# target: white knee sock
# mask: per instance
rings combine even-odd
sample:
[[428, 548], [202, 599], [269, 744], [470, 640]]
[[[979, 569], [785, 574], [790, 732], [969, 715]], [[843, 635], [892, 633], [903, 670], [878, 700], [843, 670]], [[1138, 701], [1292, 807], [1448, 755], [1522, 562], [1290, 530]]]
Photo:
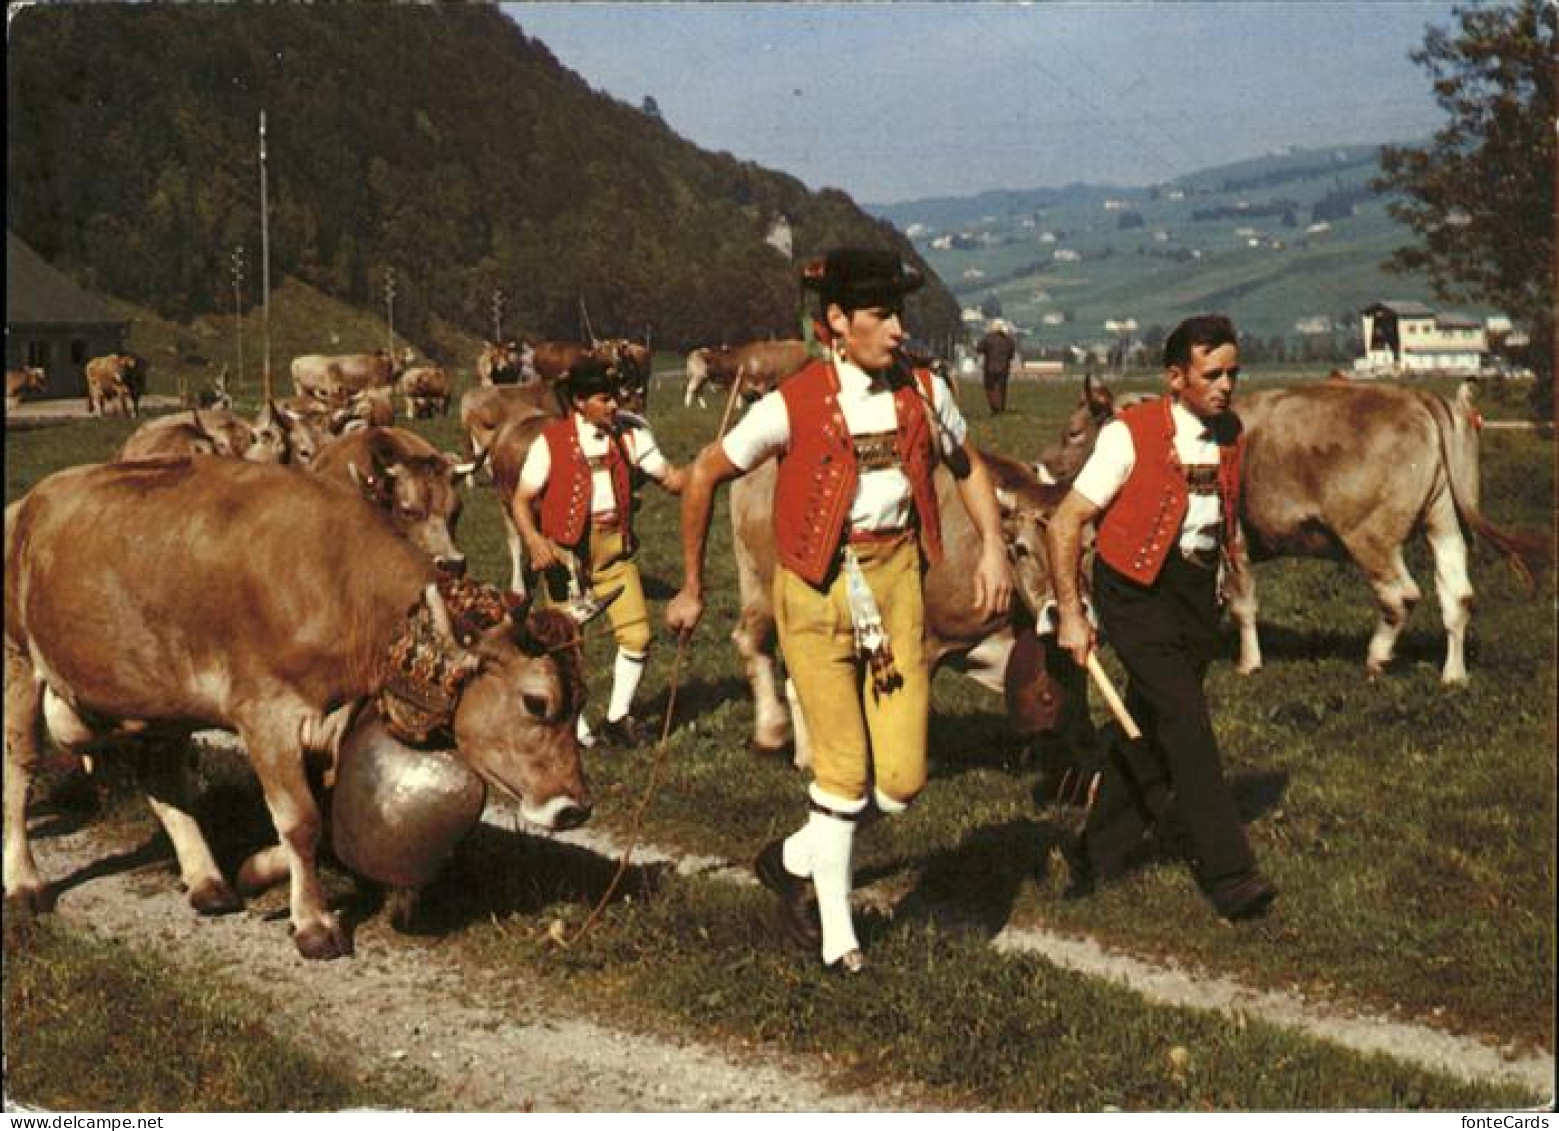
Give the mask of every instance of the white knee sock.
[[595, 746], [596, 738], [583, 711], [581, 711], [576, 721], [576, 737], [579, 745], [585, 748], [589, 748]]
[[817, 895], [822, 934], [822, 959], [825, 964], [832, 963], [859, 946], [854, 929], [850, 901], [850, 893], [853, 881], [852, 855], [855, 820], [814, 812], [809, 817], [813, 866], [813, 883]]
[[614, 680], [606, 715], [607, 722], [618, 721], [629, 713], [633, 699], [644, 673], [647, 658], [647, 654], [632, 654], [618, 648], [614, 668]]
[[796, 875], [811, 877], [817, 895], [822, 932], [822, 960], [831, 963], [859, 945], [854, 930], [850, 904], [850, 893], [853, 881], [852, 858], [855, 817], [865, 808], [866, 798], [848, 800], [822, 791], [814, 784], [809, 791], [814, 803], [829, 812], [811, 811], [806, 824], [784, 842], [783, 859], [786, 869]]

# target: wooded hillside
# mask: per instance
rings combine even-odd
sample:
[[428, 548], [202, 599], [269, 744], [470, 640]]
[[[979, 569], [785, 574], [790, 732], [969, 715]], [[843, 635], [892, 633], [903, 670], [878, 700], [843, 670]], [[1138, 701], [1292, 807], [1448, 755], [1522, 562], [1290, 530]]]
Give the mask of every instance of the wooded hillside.
[[[490, 329], [493, 291], [505, 293], [504, 331], [569, 337], [579, 332], [581, 299], [598, 334], [641, 334], [650, 326], [657, 346], [680, 347], [795, 331], [796, 267], [763, 240], [778, 215], [789, 217], [798, 260], [842, 241], [894, 247], [921, 263], [906, 240], [837, 191], [810, 192], [796, 179], [689, 144], [655, 117], [594, 91], [493, 7], [467, 5], [220, 6], [107, 4], [31, 7], [13, 15], [8, 48], [9, 224], [41, 254], [83, 283], [182, 321], [233, 307], [233, 248], [244, 247], [247, 302], [258, 302], [260, 273], [259, 113], [267, 112], [272, 281], [290, 274], [349, 304], [383, 306], [385, 269], [396, 271], [395, 328], [413, 339], [435, 316], [478, 335]], [[954, 331], [958, 311], [948, 291], [934, 281], [911, 309], [911, 325], [930, 338]]]

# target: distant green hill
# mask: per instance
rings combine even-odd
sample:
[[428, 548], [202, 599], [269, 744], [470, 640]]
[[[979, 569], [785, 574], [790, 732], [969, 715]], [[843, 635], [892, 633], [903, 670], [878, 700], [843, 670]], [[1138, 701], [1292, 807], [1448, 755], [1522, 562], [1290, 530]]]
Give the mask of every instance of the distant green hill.
[[1233, 316], [1245, 337], [1299, 356], [1356, 356], [1357, 312], [1380, 299], [1413, 299], [1436, 305], [1426, 280], [1385, 274], [1380, 268], [1392, 249], [1411, 238], [1368, 185], [1379, 170], [1374, 146], [1298, 150], [1203, 171], [1147, 188], [1074, 185], [1059, 189], [1017, 190], [868, 207], [906, 232], [966, 308], [996, 308], [1022, 331], [1026, 345], [1056, 348], [1106, 342], [1117, 336], [1104, 323], [1135, 321], [1139, 338], [1201, 311], [1220, 310]]
[[[676, 348], [795, 331], [796, 267], [765, 240], [778, 216], [788, 217], [798, 258], [843, 241], [895, 247], [913, 256], [908, 240], [837, 191], [810, 192], [795, 178], [695, 147], [654, 116], [594, 91], [493, 6], [470, 4], [112, 4], [39, 5], [12, 10], [8, 28], [8, 225], [51, 263], [88, 286], [182, 323], [233, 307], [232, 252], [240, 244], [246, 251], [245, 295], [252, 304], [260, 290], [259, 113], [267, 112], [272, 279], [292, 277], [339, 302], [385, 311], [385, 269], [395, 268], [395, 330], [424, 342], [443, 324], [477, 336], [489, 331], [494, 290], [505, 293], [504, 330], [560, 337], [580, 333], [582, 301], [598, 334], [640, 334], [649, 328], [657, 345]], [[957, 328], [957, 306], [936, 283], [915, 298], [915, 323], [932, 336]]]

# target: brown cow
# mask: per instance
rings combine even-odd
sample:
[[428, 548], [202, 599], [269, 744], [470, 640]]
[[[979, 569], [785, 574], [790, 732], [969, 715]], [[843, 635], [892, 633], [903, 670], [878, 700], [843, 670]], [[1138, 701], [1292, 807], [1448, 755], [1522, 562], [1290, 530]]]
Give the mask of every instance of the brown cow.
[[110, 354], [88, 360], [86, 369], [88, 413], [105, 416], [109, 406], [115, 406], [121, 414], [131, 418], [137, 416], [140, 400], [145, 388], [145, 366], [143, 360], [132, 354]]
[[706, 386], [727, 390], [740, 375], [743, 393], [749, 400], [756, 399], [776, 387], [784, 379], [800, 369], [809, 360], [805, 343], [797, 338], [772, 341], [759, 341], [736, 346], [707, 347], [689, 354], [684, 402], [689, 407], [696, 398], [704, 405], [703, 391]]
[[372, 353], [341, 355], [303, 355], [292, 360], [290, 368], [296, 391], [300, 395], [315, 397], [326, 402], [368, 389], [393, 387], [398, 376], [415, 358], [415, 352], [408, 348], [392, 351], [382, 348]]
[[523, 346], [512, 338], [501, 342], [485, 341], [476, 361], [476, 371], [480, 386], [527, 384], [537, 381], [537, 374], [533, 364], [533, 350], [527, 345]]
[[21, 402], [25, 394], [31, 391], [43, 392], [47, 386], [47, 375], [44, 369], [37, 367], [26, 367], [19, 369], [11, 369], [6, 371], [6, 399], [8, 407], [13, 407]]
[[[1425, 390], [1327, 381], [1285, 390], [1270, 390], [1238, 396], [1234, 407], [1245, 428], [1241, 545], [1230, 557], [1225, 577], [1231, 617], [1240, 630], [1237, 670], [1248, 675], [1263, 666], [1256, 624], [1258, 605], [1250, 563], [1287, 555], [1352, 561], [1366, 576], [1381, 614], [1367, 651], [1367, 673], [1377, 676], [1393, 656], [1397, 638], [1421, 592], [1406, 568], [1401, 549], [1416, 532], [1425, 532], [1435, 563], [1436, 587], [1448, 641], [1442, 683], [1465, 683], [1465, 635], [1472, 601], [1463, 526], [1493, 543], [1527, 578], [1547, 557], [1538, 541], [1502, 532], [1479, 514], [1479, 441], [1470, 385], [1463, 384], [1452, 402]], [[1059, 480], [1068, 483], [1081, 468], [1113, 410], [1109, 390], [1086, 382], [1083, 402], [1071, 416], [1061, 442], [1043, 454], [1039, 463]]]
[[207, 454], [272, 463], [307, 462], [294, 448], [294, 426], [286, 416], [268, 406], [253, 425], [231, 412], [220, 409], [195, 409], [150, 420], [127, 439], [117, 456], [119, 460], [143, 459], [164, 456]]
[[617, 375], [625, 393], [620, 400], [620, 407], [636, 412], [644, 411], [651, 372], [651, 353], [648, 347], [625, 339], [605, 339], [588, 346], [577, 342], [543, 341], [534, 344], [534, 368], [541, 381], [557, 385], [572, 367], [585, 357], [603, 360]]
[[431, 416], [436, 412], [440, 415], [447, 415], [452, 392], [452, 382], [447, 369], [437, 366], [418, 366], [407, 369], [399, 378], [399, 390], [405, 401], [407, 419]]
[[532, 444], [540, 437], [542, 430], [556, 416], [538, 413], [512, 417], [502, 425], [492, 441], [489, 456], [494, 485], [500, 504], [511, 562], [510, 593], [522, 598], [528, 592], [525, 577], [525, 547], [512, 515], [522, 469]]
[[[386, 691], [400, 641], [423, 638], [448, 657], [454, 702], [443, 713], [458, 756], [482, 779], [518, 797], [526, 820], [552, 830], [585, 821], [592, 807], [574, 730], [582, 699], [576, 652], [547, 644], [562, 637], [555, 612], [503, 618], [456, 640], [431, 561], [392, 530], [372, 506], [339, 484], [279, 467], [233, 460], [173, 459], [72, 468], [49, 477], [5, 511], [4, 887], [8, 913], [46, 908], [47, 890], [28, 843], [26, 808], [45, 719], [57, 743], [73, 752], [140, 744], [148, 767], [175, 765], [189, 732], [214, 725], [237, 733], [260, 780], [290, 874], [290, 915], [296, 947], [307, 958], [350, 954], [352, 941], [326, 906], [315, 861], [322, 820], [304, 771], [308, 752], [334, 753], [356, 707]], [[172, 839], [191, 902], [202, 913], [233, 909], [239, 898], [221, 873], [195, 821], [160, 784], [151, 783], [153, 809]], [[417, 637], [414, 617], [432, 626], [431, 636]]]
[[[955, 480], [945, 468], [937, 469], [936, 482], [945, 551], [942, 560], [928, 570], [925, 586], [927, 655], [933, 671], [944, 662], [989, 689], [1006, 693], [1010, 719], [1018, 736], [1058, 733], [1078, 755], [1091, 748], [1084, 682], [1079, 669], [1054, 643], [1053, 632], [1035, 639], [1032, 623], [1046, 624], [1053, 600], [1044, 541], [1044, 524], [1066, 490], [1041, 485], [1027, 468], [1013, 460], [982, 450], [1001, 504], [1003, 529], [1020, 599], [1003, 617], [975, 618], [973, 582], [980, 541], [957, 495]], [[771, 594], [775, 559], [771, 508], [778, 466], [772, 461], [731, 484], [730, 504], [742, 610], [733, 637], [755, 697], [754, 749], [763, 753], [783, 750], [794, 732], [796, 766], [805, 766], [811, 759], [799, 710], [786, 711], [778, 696], [771, 652], [775, 634]], [[1012, 664], [1016, 649], [1023, 650], [1025, 661]]]
[[387, 516], [396, 530], [429, 556], [441, 570], [463, 576], [467, 560], [453, 540], [461, 509], [461, 498], [456, 485], [475, 471], [475, 464], [462, 464], [415, 433], [397, 428], [370, 427], [355, 430], [326, 447], [310, 465], [315, 474], [351, 485]]
[[481, 387], [468, 390], [460, 400], [460, 416], [468, 456], [475, 459], [490, 450], [493, 439], [506, 422], [537, 416], [558, 416], [564, 411], [559, 391], [549, 384], [533, 384], [528, 386]]

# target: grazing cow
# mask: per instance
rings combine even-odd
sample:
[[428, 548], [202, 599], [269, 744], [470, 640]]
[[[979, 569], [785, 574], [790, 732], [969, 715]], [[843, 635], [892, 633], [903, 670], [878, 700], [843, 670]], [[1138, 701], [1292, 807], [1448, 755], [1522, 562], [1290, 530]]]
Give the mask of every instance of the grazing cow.
[[195, 409], [150, 420], [127, 439], [117, 457], [120, 461], [165, 456], [209, 454], [264, 463], [308, 462], [301, 456], [308, 447], [299, 431], [286, 416], [268, 405], [252, 425], [232, 412], [220, 409]]
[[[417, 699], [426, 698], [426, 725], [446, 729], [457, 755], [483, 780], [519, 798], [526, 820], [551, 830], [586, 820], [592, 807], [574, 732], [584, 687], [567, 625], [556, 611], [452, 621], [431, 562], [355, 493], [320, 477], [243, 461], [178, 459], [76, 467], [46, 478], [5, 513], [4, 660], [5, 667], [4, 882], [7, 913], [45, 909], [48, 895], [28, 842], [26, 807], [45, 720], [58, 745], [73, 752], [139, 745], [147, 768], [176, 765], [189, 732], [214, 726], [237, 732], [260, 781], [289, 868], [292, 935], [301, 955], [321, 959], [351, 953], [351, 939], [326, 905], [315, 862], [322, 820], [304, 769], [310, 752], [333, 756], [357, 706], [374, 699], [415, 722]], [[151, 777], [152, 808], [172, 840], [192, 905], [205, 914], [235, 909], [240, 903], [181, 799]]]
[[[944, 546], [944, 558], [929, 569], [925, 584], [927, 655], [933, 671], [944, 662], [989, 689], [1006, 693], [1010, 720], [1017, 735], [1057, 734], [1079, 753], [1089, 744], [1085, 686], [1079, 668], [1055, 645], [1053, 632], [1036, 640], [1032, 624], [1045, 622], [1053, 599], [1044, 541], [1044, 524], [1066, 490], [1040, 484], [1028, 468], [1013, 460], [982, 450], [1001, 504], [1003, 530], [1020, 598], [1008, 615], [976, 618], [973, 582], [979, 546], [974, 528], [957, 497], [955, 480], [944, 467], [935, 472]], [[731, 484], [730, 504], [742, 610], [733, 637], [755, 697], [754, 751], [776, 752], [785, 748], [794, 732], [796, 766], [805, 766], [810, 758], [801, 712], [784, 708], [778, 696], [771, 653], [775, 635], [772, 591], [775, 557], [771, 512], [777, 465], [772, 461]]]
[[392, 389], [388, 387], [374, 387], [352, 393], [347, 396], [347, 416], [340, 431], [344, 431], [351, 426], [351, 421], [360, 421], [369, 426], [388, 427], [394, 425], [395, 417]]
[[550, 384], [540, 383], [525, 386], [474, 388], [463, 394], [460, 404], [460, 418], [469, 457], [477, 458], [490, 450], [493, 439], [506, 422], [537, 416], [555, 416], [563, 414], [564, 406], [557, 389]]
[[534, 353], [530, 346], [509, 339], [500, 343], [486, 341], [477, 358], [476, 370], [480, 386], [528, 384], [539, 379], [533, 363]]
[[452, 392], [452, 382], [447, 369], [437, 366], [418, 366], [407, 369], [401, 376], [399, 382], [400, 392], [405, 401], [407, 418], [413, 419], [435, 415], [447, 415]]
[[453, 540], [461, 509], [461, 498], [456, 485], [475, 471], [475, 464], [462, 464], [415, 433], [397, 428], [370, 427], [355, 430], [325, 448], [310, 466], [316, 474], [350, 484], [388, 517], [396, 530], [429, 556], [440, 570], [459, 576], [465, 573], [466, 559]]
[[31, 391], [43, 392], [46, 388], [48, 378], [45, 370], [37, 367], [6, 370], [6, 399], [8, 407], [13, 407], [21, 402], [25, 394]]
[[306, 355], [295, 358], [291, 363], [291, 373], [297, 394], [316, 398], [328, 403], [367, 389], [393, 387], [399, 375], [415, 358], [415, 354], [409, 347], [394, 352], [381, 348], [373, 353], [342, 355]]
[[114, 406], [123, 416], [134, 417], [138, 415], [139, 403], [145, 387], [145, 365], [141, 359], [131, 354], [109, 354], [89, 360], [85, 368], [89, 414], [105, 415], [110, 406]]
[[[1526, 579], [1546, 558], [1537, 540], [1500, 531], [1479, 514], [1479, 442], [1470, 385], [1463, 384], [1453, 401], [1421, 389], [1325, 381], [1286, 390], [1273, 390], [1241, 395], [1234, 404], [1245, 430], [1240, 546], [1230, 556], [1225, 577], [1231, 617], [1240, 631], [1237, 670], [1248, 675], [1263, 665], [1256, 625], [1258, 605], [1250, 563], [1288, 556], [1351, 560], [1367, 578], [1381, 614], [1367, 651], [1367, 673], [1377, 676], [1393, 656], [1398, 636], [1421, 592], [1406, 568], [1401, 548], [1420, 530], [1426, 535], [1435, 564], [1436, 588], [1448, 641], [1442, 683], [1466, 682], [1465, 639], [1472, 600], [1463, 527], [1498, 547]], [[1068, 483], [1091, 452], [1099, 428], [1113, 414], [1108, 389], [1085, 386], [1084, 403], [1073, 413], [1061, 442], [1041, 457], [1041, 466]]]
[[707, 385], [726, 390], [740, 375], [744, 397], [753, 400], [772, 390], [784, 379], [800, 369], [809, 360], [805, 343], [797, 338], [772, 341], [759, 341], [736, 346], [707, 347], [689, 354], [684, 403], [690, 407], [695, 398], [704, 405], [703, 390]]

